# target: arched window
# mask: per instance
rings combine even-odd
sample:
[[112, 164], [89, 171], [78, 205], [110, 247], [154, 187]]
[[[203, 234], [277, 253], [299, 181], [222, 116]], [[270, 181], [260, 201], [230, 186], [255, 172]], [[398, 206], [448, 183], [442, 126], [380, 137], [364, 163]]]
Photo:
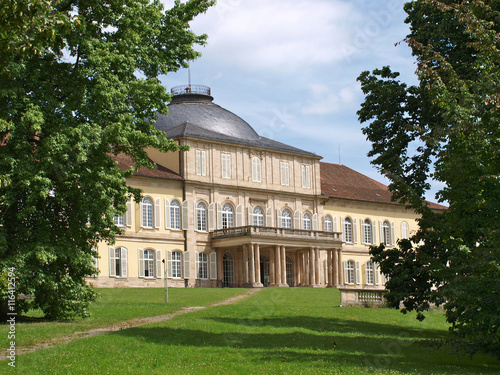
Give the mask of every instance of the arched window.
[[401, 224], [401, 238], [404, 239], [409, 239], [409, 226], [407, 222], [405, 221], [404, 220]]
[[354, 242], [353, 241], [352, 222], [353, 221], [349, 218], [346, 218], [344, 221], [344, 226], [345, 242], [350, 243]]
[[369, 261], [367, 261], [365, 266], [366, 274], [366, 284], [368, 284], [373, 285], [375, 281], [374, 272], [374, 266], [373, 262]]
[[173, 200], [170, 204], [170, 228], [173, 229], [180, 229], [180, 204], [177, 200]]
[[144, 277], [155, 277], [154, 267], [155, 263], [155, 257], [154, 259], [155, 252], [152, 250], [145, 250], [144, 253]]
[[227, 203], [223, 206], [222, 211], [222, 227], [225, 228], [230, 228], [234, 227], [234, 216], [233, 207], [228, 203]]
[[282, 213], [282, 228], [286, 228], [291, 229], [292, 227], [292, 216], [291, 212], [287, 209], [284, 209]]
[[255, 182], [260, 182], [262, 181], [261, 176], [261, 161], [259, 157], [254, 157], [252, 160], [252, 181]]
[[303, 229], [306, 230], [311, 230], [311, 216], [307, 213], [306, 212], [303, 216]]
[[181, 274], [182, 266], [182, 253], [178, 251], [173, 251], [172, 254], [171, 266], [172, 272], [172, 278], [181, 278], [182, 272]]
[[261, 208], [257, 206], [257, 207], [254, 208], [253, 213], [253, 225], [256, 226], [264, 226], [264, 216], [262, 208]]
[[207, 211], [206, 206], [205, 204], [200, 202], [197, 206], [196, 213], [196, 230], [201, 231], [206, 231], [207, 229]]
[[142, 199], [141, 206], [141, 226], [147, 228], [153, 228], [153, 203], [151, 199], [146, 197]]
[[363, 240], [365, 244], [371, 244], [372, 242], [372, 225], [370, 220], [368, 219], [367, 219], [363, 222], [362, 227], [363, 225]]
[[332, 217], [328, 215], [325, 217], [324, 224], [324, 230], [328, 232], [333, 232]]
[[383, 223], [382, 234], [383, 232], [383, 237], [382, 239], [384, 244], [387, 245], [391, 245], [391, 240], [390, 225], [388, 221], [386, 221]]

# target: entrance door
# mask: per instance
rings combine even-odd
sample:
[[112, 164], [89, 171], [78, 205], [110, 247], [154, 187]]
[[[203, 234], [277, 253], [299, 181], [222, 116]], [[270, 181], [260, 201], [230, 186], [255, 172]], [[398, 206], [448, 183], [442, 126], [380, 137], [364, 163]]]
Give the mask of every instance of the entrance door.
[[270, 282], [270, 263], [269, 258], [265, 256], [261, 256], [260, 259], [260, 269], [261, 279], [260, 281], [263, 285], [265, 287], [269, 286]]
[[223, 257], [223, 287], [234, 287], [234, 260], [233, 256], [229, 253], [225, 253]]

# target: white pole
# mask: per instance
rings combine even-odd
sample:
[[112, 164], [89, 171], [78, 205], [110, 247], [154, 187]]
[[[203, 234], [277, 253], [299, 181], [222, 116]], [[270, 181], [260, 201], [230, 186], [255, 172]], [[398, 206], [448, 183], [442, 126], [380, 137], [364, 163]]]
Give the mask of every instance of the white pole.
[[165, 302], [167, 305], [168, 301], [168, 287], [167, 270], [167, 265], [165, 259], [163, 259], [164, 267], [164, 280], [165, 298]]

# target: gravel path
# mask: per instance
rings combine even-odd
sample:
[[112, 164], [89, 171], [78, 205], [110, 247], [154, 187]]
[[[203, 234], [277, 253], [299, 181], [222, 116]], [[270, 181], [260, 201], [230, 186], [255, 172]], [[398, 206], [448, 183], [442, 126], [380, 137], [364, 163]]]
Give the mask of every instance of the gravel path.
[[[49, 342], [42, 343], [27, 347], [20, 347], [16, 348], [16, 356], [33, 352], [43, 349], [49, 348], [68, 343], [78, 339], [100, 335], [105, 333], [112, 332], [144, 325], [154, 323], [166, 321], [176, 317], [182, 315], [212, 307], [232, 304], [244, 299], [260, 291], [262, 289], [250, 289], [244, 293], [234, 297], [229, 298], [225, 300], [205, 306], [197, 307], [186, 307], [171, 314], [140, 318], [133, 319], [115, 324], [110, 326], [92, 329], [84, 332], [76, 332], [68, 336], [60, 337], [54, 339]], [[7, 359], [7, 354], [0, 354], [0, 361]]]

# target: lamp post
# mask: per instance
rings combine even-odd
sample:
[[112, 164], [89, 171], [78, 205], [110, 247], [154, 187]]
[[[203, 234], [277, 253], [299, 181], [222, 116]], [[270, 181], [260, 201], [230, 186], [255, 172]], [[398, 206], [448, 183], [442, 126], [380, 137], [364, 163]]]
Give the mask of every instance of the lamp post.
[[164, 280], [165, 298], [165, 302], [167, 305], [168, 301], [168, 288], [167, 271], [167, 265], [164, 258], [163, 260], [162, 258], [162, 262], [164, 265]]

